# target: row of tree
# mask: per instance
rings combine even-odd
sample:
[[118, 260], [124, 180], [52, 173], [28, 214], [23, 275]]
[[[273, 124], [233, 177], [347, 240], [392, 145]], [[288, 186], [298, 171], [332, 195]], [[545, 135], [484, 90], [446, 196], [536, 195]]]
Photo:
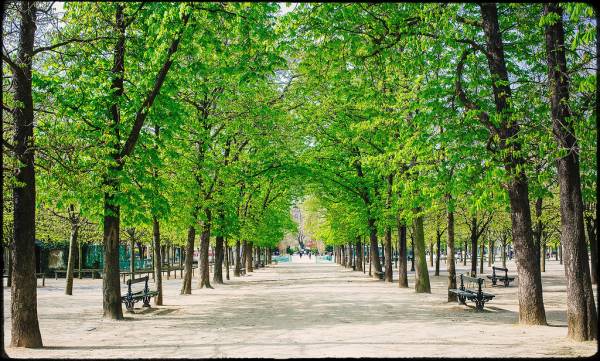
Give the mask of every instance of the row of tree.
[[[208, 249], [212, 239], [216, 255], [213, 282], [222, 282], [221, 266], [226, 242], [240, 254], [253, 255], [252, 247], [272, 247], [293, 227], [288, 207], [304, 193], [316, 199], [319, 217], [326, 219], [321, 237], [333, 243], [364, 242], [369, 245], [372, 267], [391, 281], [392, 239], [397, 238], [400, 254], [405, 255], [407, 229], [413, 237], [417, 292], [429, 292], [424, 219], [440, 215], [438, 239], [446, 227], [450, 289], [455, 287], [455, 212], [462, 208], [468, 219], [472, 253], [485, 229], [509, 230], [517, 257], [520, 323], [545, 324], [538, 247], [557, 213], [567, 279], [569, 336], [578, 340], [596, 339], [596, 319], [584, 229], [587, 224], [593, 256], [596, 238], [596, 161], [592, 153], [595, 145], [596, 31], [592, 9], [586, 5], [524, 4], [302, 4], [283, 16], [277, 3], [66, 3], [63, 15], [44, 3], [26, 1], [3, 4], [3, 117], [10, 126], [3, 130], [3, 152], [9, 154], [2, 168], [13, 172], [3, 185], [3, 198], [11, 198], [12, 226], [11, 345], [38, 348], [42, 343], [37, 319], [34, 244], [42, 210], [61, 215], [70, 225], [71, 250], [75, 249], [82, 224], [97, 225], [104, 250], [103, 305], [105, 318], [122, 319], [118, 261], [122, 229], [146, 230], [152, 237], [157, 285], [161, 287], [161, 237], [185, 246], [186, 255], [182, 294], [191, 293], [194, 240], [200, 242], [200, 287], [209, 287]], [[384, 239], [385, 265], [376, 257], [379, 239]], [[400, 257], [401, 285], [406, 285], [406, 257]]]
[[[392, 282], [392, 243], [398, 243], [401, 287], [406, 287], [406, 236], [409, 229], [414, 250], [415, 291], [430, 292], [427, 268], [424, 219], [428, 219], [437, 244], [445, 231], [448, 262], [448, 289], [456, 288], [455, 264], [457, 215], [466, 219], [459, 224], [466, 229], [473, 261], [487, 229], [494, 235], [486, 237], [513, 244], [519, 282], [519, 321], [524, 324], [546, 324], [541, 282], [540, 253], [547, 241], [557, 237], [563, 253], [567, 283], [569, 337], [578, 340], [597, 339], [597, 315], [590, 273], [589, 257], [594, 275], [597, 271], [597, 215], [595, 211], [597, 193], [595, 112], [597, 55], [595, 44], [597, 29], [592, 8], [582, 4], [481, 4], [301, 4], [285, 19], [294, 60], [290, 70], [299, 77], [291, 88], [291, 94], [305, 105], [290, 112], [305, 133], [307, 145], [302, 157], [315, 176], [308, 188], [314, 196], [316, 235], [333, 245], [355, 245], [361, 258], [364, 241], [368, 246], [374, 272], [385, 272], [386, 281]], [[384, 264], [379, 263], [378, 244], [383, 239]]]

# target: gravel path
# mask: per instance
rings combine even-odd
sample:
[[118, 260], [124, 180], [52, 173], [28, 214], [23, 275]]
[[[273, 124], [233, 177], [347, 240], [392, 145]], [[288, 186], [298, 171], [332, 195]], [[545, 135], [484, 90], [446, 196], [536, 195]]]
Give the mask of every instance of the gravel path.
[[[413, 289], [399, 289], [396, 283], [388, 284], [371, 279], [361, 272], [354, 272], [331, 263], [316, 263], [303, 257], [302, 262], [286, 263], [258, 270], [245, 277], [234, 278], [212, 289], [194, 289], [192, 295], [180, 296], [181, 279], [164, 280], [164, 306], [143, 310], [138, 303], [134, 314], [126, 313], [126, 321], [102, 321], [101, 280], [75, 280], [74, 296], [64, 296], [64, 279], [46, 281], [46, 287], [38, 287], [38, 311], [44, 345], [43, 349], [4, 349], [10, 357], [64, 358], [152, 358], [259, 357], [287, 358], [292, 357], [511, 357], [551, 357], [590, 356], [598, 350], [595, 342], [576, 343], [566, 339], [566, 297], [563, 268], [555, 261], [550, 261], [543, 276], [544, 297], [549, 326], [524, 327], [517, 324], [518, 314], [517, 287], [486, 289], [497, 295], [483, 313], [475, 313], [472, 308], [446, 302], [446, 281], [445, 266], [442, 261], [442, 276], [436, 278], [431, 271], [432, 294], [416, 294]], [[4, 339], [6, 346], [10, 341], [10, 290], [4, 287]], [[409, 285], [414, 286], [413, 272], [409, 276]], [[514, 275], [515, 266], [510, 262], [508, 266]], [[459, 265], [459, 273], [467, 267]]]

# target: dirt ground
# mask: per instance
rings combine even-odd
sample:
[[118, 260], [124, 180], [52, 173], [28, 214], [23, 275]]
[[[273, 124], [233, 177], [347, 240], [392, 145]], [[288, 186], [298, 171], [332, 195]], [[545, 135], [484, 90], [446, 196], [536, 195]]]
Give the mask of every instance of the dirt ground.
[[[548, 261], [547, 270], [543, 275], [543, 288], [548, 326], [518, 326], [517, 287], [511, 284], [510, 288], [488, 286], [486, 291], [496, 295], [482, 313], [476, 313], [473, 308], [446, 302], [447, 277], [443, 260], [441, 276], [436, 277], [430, 272], [432, 294], [416, 294], [413, 289], [398, 289], [397, 283], [387, 284], [329, 262], [295, 256], [292, 263], [285, 263], [258, 270], [245, 277], [232, 278], [223, 285], [214, 285], [216, 289], [198, 289], [195, 278], [193, 295], [179, 296], [181, 278], [164, 280], [164, 305], [143, 310], [138, 302], [134, 314], [126, 313], [126, 321], [102, 321], [101, 280], [76, 279], [72, 296], [64, 295], [64, 279], [46, 279], [46, 287], [38, 287], [38, 314], [44, 345], [43, 349], [4, 349], [11, 358], [158, 358], [255, 357], [283, 358], [302, 357], [556, 357], [589, 356], [597, 352], [597, 342], [572, 342], [567, 339], [565, 282], [563, 267], [555, 260]], [[7, 346], [10, 341], [10, 289], [4, 287], [4, 341]], [[409, 286], [414, 286], [414, 272], [409, 273]], [[508, 267], [515, 275], [515, 264], [509, 261]], [[459, 264], [458, 273], [468, 268]], [[122, 292], [126, 292], [126, 285], [122, 283]], [[486, 264], [485, 272], [491, 273]]]

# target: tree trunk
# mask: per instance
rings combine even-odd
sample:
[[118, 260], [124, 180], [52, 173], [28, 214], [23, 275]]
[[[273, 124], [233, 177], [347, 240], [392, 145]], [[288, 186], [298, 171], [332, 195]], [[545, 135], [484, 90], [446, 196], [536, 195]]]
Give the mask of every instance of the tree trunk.
[[488, 263], [488, 268], [490, 268], [492, 267], [493, 257], [493, 243], [491, 239], [492, 238], [488, 239], [488, 259], [487, 257]]
[[246, 242], [246, 272], [253, 272], [253, 244], [250, 242]]
[[216, 237], [216, 244], [214, 256], [214, 261], [213, 282], [220, 284], [223, 284], [222, 268], [223, 264], [224, 256], [224, 249], [223, 245], [224, 241], [223, 236], [220, 235]]
[[357, 251], [356, 270], [359, 271], [364, 271], [363, 263], [364, 253], [364, 249], [363, 245], [361, 241], [361, 237], [359, 235], [357, 238], [357, 242], [356, 247]]
[[554, 135], [559, 147], [567, 151], [566, 155], [557, 160], [560, 195], [561, 235], [561, 243], [564, 247], [565, 257], [565, 269], [567, 284], [567, 307], [568, 337], [577, 341], [592, 340], [597, 339], [597, 316], [588, 262], [584, 227], [579, 158], [573, 123], [568, 105], [569, 95], [569, 84], [564, 45], [564, 32], [562, 20], [562, 8], [557, 4], [544, 4], [544, 15], [553, 13], [558, 15], [553, 25], [546, 25], [545, 32], [547, 56], [551, 98], [551, 109]]
[[499, 125], [493, 128], [499, 140], [499, 146], [503, 153], [503, 160], [506, 171], [511, 177], [507, 185], [511, 208], [512, 233], [516, 257], [519, 292], [519, 320], [521, 324], [540, 325], [545, 325], [546, 321], [542, 295], [541, 275], [539, 269], [539, 263], [535, 256], [537, 252], [533, 243], [527, 178], [524, 168], [525, 160], [522, 155], [518, 136], [519, 132], [519, 123], [511, 118], [510, 102], [511, 94], [502, 41], [498, 20], [497, 8], [495, 3], [484, 3], [480, 5], [482, 17], [482, 23], [486, 41], [486, 49], [489, 71], [491, 75], [496, 112], [500, 117]]
[[135, 250], [135, 241], [134, 237], [131, 237], [130, 242], [130, 272], [132, 272], [132, 273], [131, 277], [133, 278], [134, 277], [133, 273], [135, 270], [135, 256], [134, 258]]
[[162, 261], [161, 246], [159, 220], [153, 215], [153, 234], [154, 256], [154, 265], [155, 281], [156, 287], [158, 294], [154, 299], [156, 305], [163, 305], [162, 272]]
[[441, 239], [442, 233], [438, 230], [436, 233], [436, 251], [435, 270], [435, 276], [439, 276], [440, 263], [441, 251]]
[[411, 270], [409, 270], [415, 272], [415, 253], [414, 240], [414, 236], [415, 235], [411, 236], [411, 250], [412, 254], [411, 261]]
[[[413, 243], [415, 252], [414, 256], [415, 260], [415, 291], [418, 293], [431, 293], [429, 277], [426, 260], [425, 251], [423, 220], [422, 216], [418, 215], [414, 221], [414, 239]], [[420, 212], [420, 209], [416, 209], [415, 213]]]
[[431, 241], [429, 244], [429, 255], [430, 267], [433, 267], [434, 265], [433, 248], [433, 244]]
[[225, 261], [226, 279], [228, 280], [230, 279], [229, 272], [230, 257], [229, 248], [226, 242], [224, 244], [225, 253], [224, 251], [225, 257]]
[[485, 245], [484, 241], [482, 241], [480, 245], [480, 250], [479, 269], [479, 273], [482, 274], [483, 272], [484, 257]]
[[192, 294], [191, 289], [193, 270], [193, 257], [194, 251], [195, 229], [192, 225], [188, 229], [188, 235], [185, 252], [185, 264], [184, 275], [181, 289], [180, 294]]
[[74, 258], [77, 251], [77, 243], [79, 228], [78, 224], [71, 224], [71, 233], [69, 245], [69, 250], [67, 267], [66, 280], [65, 295], [72, 295], [73, 281], [74, 265], [75, 261]]
[[244, 266], [240, 268], [242, 268], [246, 267], [247, 263], [247, 251], [248, 249], [246, 240], [244, 240], [243, 242], [242, 240], [241, 251], [241, 266]]
[[13, 253], [14, 243], [11, 242], [8, 246], [7, 248], [8, 252], [8, 262], [7, 283], [7, 287], [11, 287], [12, 285], [12, 279], [13, 257]]
[[13, 113], [14, 123], [14, 132], [13, 143], [15, 156], [19, 162], [19, 168], [15, 175], [16, 182], [13, 188], [13, 226], [14, 248], [12, 255], [11, 306], [11, 347], [20, 347], [37, 348], [42, 347], [42, 342], [37, 313], [37, 283], [35, 261], [35, 212], [36, 198], [34, 156], [34, 140], [33, 136], [34, 118], [31, 74], [34, 40], [36, 28], [36, 10], [35, 3], [31, 1], [23, 1], [19, 3], [20, 21], [18, 51], [16, 63], [20, 67], [18, 72], [13, 69], [13, 83], [15, 108]]
[[78, 242], [78, 267], [79, 273], [78, 275], [79, 279], [82, 279], [82, 271], [81, 273], [83, 261], [82, 242]]
[[590, 216], [587, 216], [586, 221], [588, 234], [588, 238], [590, 250], [591, 274], [591, 280], [592, 284], [597, 284], [598, 257], [597, 238], [597, 220]]
[[240, 246], [241, 248], [241, 243], [239, 239], [236, 241], [235, 252], [235, 262], [234, 273], [234, 277], [239, 277], [240, 275], [240, 265], [241, 257], [240, 253], [241, 251]]
[[471, 277], [475, 277], [477, 273], [477, 254], [478, 246], [477, 241], [478, 243], [477, 226], [478, 226], [476, 217], [472, 217], [470, 238], [471, 242], [470, 246], [471, 248]]
[[540, 264], [541, 272], [545, 272], [545, 268], [546, 252], [546, 244], [544, 243], [542, 243], [541, 248], [542, 246], [541, 253]]
[[563, 250], [562, 244], [559, 244], [558, 249], [559, 247], [559, 264], [563, 265], [563, 254], [562, 250]]
[[502, 241], [502, 267], [505, 268], [506, 268], [507, 250], [507, 242], [506, 238], [503, 238]]
[[407, 232], [406, 225], [401, 221], [400, 217], [397, 217], [398, 238], [399, 242], [398, 247], [398, 256], [399, 282], [398, 284], [400, 288], [408, 288], [407, 265], [407, 255], [406, 232]]
[[201, 288], [205, 287], [208, 288], [213, 288], [210, 283], [209, 272], [209, 246], [211, 226], [210, 223], [211, 218], [210, 215], [210, 210], [205, 210], [207, 216], [207, 220], [203, 223], [201, 237], [200, 257], [199, 262], [199, 283], [198, 287]]
[[[373, 218], [368, 219], [368, 223], [370, 238], [370, 251], [371, 255], [370, 259], [372, 264], [373, 264], [373, 268], [375, 272], [382, 272], [382, 267], [380, 262], [378, 246], [377, 235], [377, 230], [375, 224], [375, 220]], [[379, 278], [374, 272], [372, 277]]]
[[[454, 254], [455, 256], [454, 243], [455, 239], [454, 220], [454, 215], [453, 211], [448, 210], [447, 215], [447, 232], [448, 236], [447, 245], [447, 259], [448, 281], [448, 289], [457, 289], [456, 276], [456, 272]], [[453, 302], [457, 301], [456, 294], [448, 291], [448, 302]], [[451, 196], [448, 194], [448, 200], [451, 201]]]

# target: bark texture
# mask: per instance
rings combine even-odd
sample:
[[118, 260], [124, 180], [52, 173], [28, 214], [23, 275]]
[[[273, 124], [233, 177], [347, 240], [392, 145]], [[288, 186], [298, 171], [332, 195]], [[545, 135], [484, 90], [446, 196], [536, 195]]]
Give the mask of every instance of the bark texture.
[[14, 122], [14, 135], [13, 139], [14, 153], [20, 164], [15, 176], [18, 185], [13, 186], [13, 226], [14, 248], [12, 253], [11, 296], [11, 346], [37, 348], [42, 346], [42, 340], [38, 322], [37, 309], [37, 285], [35, 261], [35, 201], [36, 197], [33, 136], [34, 118], [31, 75], [34, 40], [36, 28], [36, 12], [35, 1], [23, 1], [18, 4], [20, 18], [17, 57], [16, 64], [21, 68], [13, 70], [13, 77], [14, 99], [17, 105], [13, 111]]
[[559, 18], [551, 25], [547, 25], [545, 29], [546, 47], [551, 99], [551, 109], [554, 135], [560, 148], [566, 150], [566, 155], [557, 160], [558, 175], [560, 194], [561, 236], [561, 242], [563, 246], [565, 270], [567, 285], [567, 309], [568, 337], [577, 341], [593, 340], [597, 339], [597, 316], [588, 263], [585, 237], [579, 161], [577, 141], [568, 105], [569, 95], [569, 84], [564, 45], [564, 30], [562, 20], [562, 8], [557, 4], [544, 4], [544, 15], [557, 14]]

